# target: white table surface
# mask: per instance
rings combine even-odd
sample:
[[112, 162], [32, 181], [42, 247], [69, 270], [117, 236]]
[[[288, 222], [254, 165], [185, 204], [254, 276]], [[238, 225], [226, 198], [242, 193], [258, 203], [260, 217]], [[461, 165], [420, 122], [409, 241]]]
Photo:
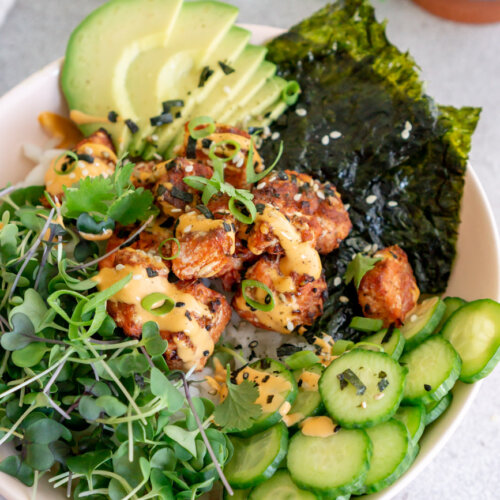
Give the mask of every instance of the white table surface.
[[[499, 224], [500, 212], [500, 24], [485, 26], [469, 26], [443, 21], [424, 12], [407, 0], [372, 0], [380, 19], [387, 18], [389, 38], [399, 47], [410, 51], [422, 69], [422, 76], [428, 83], [428, 93], [444, 104], [482, 106], [483, 112], [473, 142], [471, 161], [485, 188]], [[454, 437], [434, 461], [396, 500], [480, 500], [500, 499], [500, 368], [484, 382], [478, 398]], [[12, 4], [12, 0], [0, 0], [0, 95], [45, 64], [63, 55], [68, 35], [81, 18], [104, 0], [17, 0], [2, 22], [2, 11]], [[232, 0], [241, 9], [239, 22], [265, 24], [287, 28], [325, 4], [325, 0]]]

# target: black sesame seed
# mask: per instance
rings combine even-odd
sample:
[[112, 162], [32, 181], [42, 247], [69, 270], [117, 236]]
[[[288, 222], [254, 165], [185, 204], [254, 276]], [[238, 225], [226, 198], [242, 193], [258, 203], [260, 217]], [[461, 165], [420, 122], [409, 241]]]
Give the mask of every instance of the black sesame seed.
[[272, 394], [270, 395], [268, 395], [267, 400], [267, 404], [271, 404], [274, 398], [274, 395]]
[[150, 278], [158, 276], [158, 272], [155, 270], [149, 267], [147, 267], [146, 270], [148, 277], [150, 277]]
[[270, 375], [266, 375], [262, 380], [262, 383], [266, 383], [270, 378]]
[[298, 383], [297, 381], [297, 386], [300, 387], [302, 387], [303, 381], [302, 379], [299, 379]]
[[212, 141], [209, 139], [205, 138], [203, 139], [202, 140], [202, 147], [205, 148], [210, 148]]
[[288, 180], [288, 175], [283, 171], [279, 171], [278, 173], [278, 177], [280, 180], [284, 180], [284, 181]]
[[191, 315], [189, 311], [185, 311], [185, 315], [188, 320], [190, 321], [192, 320]]
[[203, 356], [209, 356], [210, 352], [209, 350], [205, 350], [204, 352], [203, 350]]
[[176, 118], [180, 118], [182, 115], [181, 111], [177, 111], [179, 112], [176, 112], [175, 117]]
[[424, 389], [428, 392], [432, 390], [432, 389], [431, 385], [427, 384], [424, 384]]
[[243, 379], [245, 379], [245, 380], [249, 378], [249, 374], [248, 372], [244, 372], [243, 375]]
[[117, 121], [118, 115], [115, 111], [110, 111], [107, 117], [109, 122], [114, 123], [118, 122]]
[[180, 301], [175, 303], [175, 307], [184, 307], [186, 304], [183, 302]]

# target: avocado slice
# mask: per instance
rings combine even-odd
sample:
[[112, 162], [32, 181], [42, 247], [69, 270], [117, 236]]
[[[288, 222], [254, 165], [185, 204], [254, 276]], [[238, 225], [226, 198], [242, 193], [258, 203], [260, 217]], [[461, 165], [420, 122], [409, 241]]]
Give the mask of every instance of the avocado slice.
[[155, 128], [150, 123], [150, 118], [159, 115], [162, 110], [161, 103], [168, 99], [181, 99], [185, 101], [189, 97], [188, 93], [197, 88], [203, 68], [209, 65], [210, 57], [230, 30], [238, 14], [238, 8], [219, 2], [209, 0], [184, 3], [181, 10], [167, 45], [151, 48], [138, 54], [128, 69], [126, 79], [126, 90], [140, 129], [133, 137], [129, 149], [133, 156], [140, 155], [145, 145], [145, 139], [155, 133]]
[[251, 122], [256, 126], [261, 126], [265, 118], [264, 116], [269, 106], [280, 100], [281, 94], [287, 83], [282, 77], [274, 76], [267, 80], [264, 85], [248, 103], [245, 107], [241, 107], [228, 117], [227, 122], [246, 128]]
[[[252, 77], [263, 62], [267, 50], [264, 46], [247, 45], [241, 54], [230, 67], [225, 70], [229, 72], [225, 74], [205, 99], [194, 107], [189, 115], [183, 113], [183, 119], [187, 121], [197, 116], [205, 116], [218, 117]], [[170, 151], [178, 144], [182, 142], [184, 135], [184, 131], [182, 127], [168, 147], [166, 155], [170, 157]]]
[[[129, 132], [122, 119], [131, 118], [127, 114], [127, 109], [121, 110], [117, 104], [127, 100], [124, 95], [125, 89], [120, 84], [124, 70], [137, 52], [148, 46], [166, 44], [182, 5], [182, 0], [150, 0], [146, 2], [139, 0], [111, 0], [90, 14], [71, 35], [67, 48], [61, 79], [62, 88], [67, 100], [70, 110], [78, 110], [97, 119], [95, 123], [80, 124], [82, 132], [88, 135], [103, 126], [113, 134], [115, 142], [119, 136], [122, 141]], [[107, 115], [112, 110], [118, 112], [121, 120], [114, 124], [107, 122]]]
[[218, 119], [222, 123], [229, 123], [228, 118], [240, 108], [245, 107], [250, 100], [256, 95], [265, 84], [267, 80], [275, 74], [276, 70], [276, 66], [272, 63], [268, 61], [263, 61], [253, 76], [239, 92], [235, 96], [231, 102], [222, 113]]
[[144, 159], [149, 159], [153, 151], [164, 152], [170, 143], [183, 128], [186, 121], [186, 116], [190, 116], [192, 109], [198, 104], [204, 101], [205, 99], [222, 78], [226, 76], [218, 63], [221, 61], [231, 65], [243, 51], [251, 36], [250, 32], [237, 26], [233, 26], [222, 40], [217, 48], [206, 62], [206, 66], [214, 73], [206, 80], [202, 86], [199, 85], [201, 71], [195, 76], [197, 77], [196, 84], [191, 89], [190, 94], [185, 96], [184, 106], [181, 112], [181, 116], [168, 125], [164, 125], [156, 128], [155, 133], [159, 138], [155, 147], [149, 144], [143, 155]]

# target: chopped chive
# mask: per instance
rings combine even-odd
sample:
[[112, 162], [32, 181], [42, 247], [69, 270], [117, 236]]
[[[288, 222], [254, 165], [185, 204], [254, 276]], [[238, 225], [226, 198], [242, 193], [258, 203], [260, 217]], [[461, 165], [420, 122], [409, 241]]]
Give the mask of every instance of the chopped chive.
[[[247, 279], [242, 281], [241, 286], [242, 294], [247, 304], [252, 307], [258, 310], [265, 312], [271, 311], [275, 306], [274, 296], [272, 291], [268, 286], [261, 282], [256, 280], [249, 280]], [[247, 288], [259, 288], [265, 291], [271, 299], [269, 304], [265, 303], [263, 304], [256, 301], [249, 297], [246, 292]]]

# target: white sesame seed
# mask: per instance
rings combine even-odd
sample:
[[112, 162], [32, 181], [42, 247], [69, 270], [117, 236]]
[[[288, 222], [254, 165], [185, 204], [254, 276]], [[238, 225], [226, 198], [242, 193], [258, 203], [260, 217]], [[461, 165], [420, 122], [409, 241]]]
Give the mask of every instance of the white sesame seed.
[[336, 277], [333, 282], [334, 286], [339, 286], [341, 284], [342, 280], [340, 277]]
[[91, 147], [87, 146], [84, 149], [85, 154], [92, 155], [93, 153], [93, 149]]
[[262, 189], [266, 186], [266, 182], [262, 182], [258, 184], [257, 187], [258, 190]]
[[69, 174], [69, 178], [73, 179], [76, 178], [76, 174], [73, 172]]
[[277, 178], [277, 176], [273, 175], [275, 176], [272, 176], [269, 180], [269, 182], [274, 182]]
[[332, 50], [335, 51], [337, 50], [338, 46], [337, 42], [334, 42], [332, 45]]
[[317, 191], [317, 195], [321, 200], [325, 200], [325, 195], [323, 191]]
[[110, 157], [110, 155], [108, 151], [103, 151], [102, 153], [102, 157], [106, 159], [109, 159]]
[[326, 135], [322, 137], [321, 142], [324, 146], [327, 146], [328, 145], [330, 140], [328, 135]]
[[159, 140], [159, 136], [157, 134], [153, 134], [151, 137], [152, 141], [157, 142]]
[[361, 403], [361, 407], [364, 409], [366, 409], [367, 405], [366, 401], [362, 401]]
[[418, 318], [419, 317], [415, 314], [414, 314], [410, 317], [410, 321], [412, 322], [416, 322]]
[[349, 298], [345, 296], [340, 296], [339, 299], [340, 302], [345, 304], [349, 302]]
[[295, 112], [300, 117], [305, 117], [307, 114], [307, 110], [303, 108], [297, 108]]
[[394, 201], [390, 201], [387, 203], [388, 207], [394, 207], [398, 206], [398, 202]]
[[302, 196], [300, 193], [296, 193], [298, 194], [294, 195], [293, 200], [297, 202], [300, 201], [300, 200]]
[[163, 158], [160, 154], [156, 153], [154, 153], [153, 157], [155, 160], [162, 161], [163, 159]]
[[292, 331], [294, 328], [293, 322], [292, 321], [288, 321], [287, 325], [286, 326], [289, 331]]
[[171, 209], [171, 212], [174, 213], [178, 213], [182, 211], [182, 210], [178, 208], [175, 208]]
[[192, 172], [194, 168], [193, 167], [192, 165], [187, 165], [185, 169], [186, 173], [188, 173]]
[[377, 196], [375, 195], [369, 195], [365, 200], [367, 204], [372, 204], [376, 202], [377, 198]]
[[406, 129], [404, 129], [401, 134], [402, 139], [407, 140], [410, 136], [410, 131]]
[[341, 137], [342, 137], [342, 133], [338, 131], [333, 131], [328, 135], [333, 139], [337, 139]]
[[345, 204], [344, 207], [344, 208], [347, 212], [350, 208], [350, 204]]
[[286, 302], [286, 300], [287, 302], [286, 297], [284, 293], [279, 293], [279, 297], [282, 302]]
[[383, 393], [378, 393], [373, 396], [373, 397], [375, 400], [379, 400], [383, 398], [386, 395]]
[[231, 88], [229, 86], [225, 86], [224, 85], [223, 90], [226, 94], [230, 94], [231, 92]]
[[367, 245], [363, 248], [363, 252], [366, 253], [370, 252], [370, 251], [372, 247], [369, 243], [368, 245]]
[[82, 172], [83, 177], [84, 176], [88, 176], [89, 174], [89, 173], [88, 169], [84, 169]]
[[80, 161], [77, 162], [77, 166], [82, 169], [86, 168], [86, 166], [85, 162], [84, 162], [80, 160]]
[[265, 126], [263, 129], [263, 133], [264, 137], [269, 137], [271, 135], [271, 131], [269, 127], [270, 126]]
[[405, 124], [404, 128], [409, 131], [413, 130], [412, 129], [412, 124], [408, 121], [406, 121]]
[[271, 135], [271, 139], [274, 140], [275, 140], [279, 139], [280, 135], [280, 133], [279, 132], [275, 132]]
[[189, 225], [185, 227], [184, 232], [187, 233], [191, 231], [192, 227], [192, 225]]
[[115, 267], [115, 268], [117, 271], [121, 271], [121, 270], [125, 269], [125, 265], [121, 264], [117, 264]]
[[134, 281], [135, 280], [139, 280], [143, 279], [143, 276], [141, 274], [137, 274], [133, 276]]
[[378, 250], [378, 246], [377, 244], [373, 244], [372, 247], [372, 252], [376, 252]]

